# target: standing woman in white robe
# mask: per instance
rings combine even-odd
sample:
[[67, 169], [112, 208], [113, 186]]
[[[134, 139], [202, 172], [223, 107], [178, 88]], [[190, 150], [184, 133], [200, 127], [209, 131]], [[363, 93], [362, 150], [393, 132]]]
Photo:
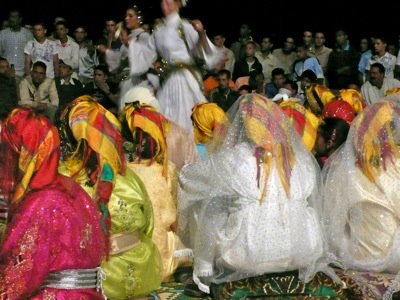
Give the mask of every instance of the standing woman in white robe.
[[186, 0], [161, 0], [161, 7], [164, 15], [163, 22], [155, 29], [150, 37], [146, 47], [138, 43], [132, 44], [131, 61], [131, 76], [136, 76], [145, 72], [150, 68], [157, 57], [162, 57], [164, 64], [164, 74], [165, 78], [157, 92], [156, 98], [160, 101], [161, 111], [167, 118], [177, 123], [186, 129], [191, 136], [193, 136], [193, 126], [190, 118], [192, 107], [199, 101], [207, 102], [203, 92], [203, 82], [201, 70], [196, 64], [197, 57], [203, 61], [203, 66], [207, 69], [212, 68], [219, 60], [220, 55], [216, 48], [208, 38], [205, 31], [202, 23], [198, 20], [193, 20], [189, 21], [180, 17], [179, 10], [182, 6], [186, 4]]

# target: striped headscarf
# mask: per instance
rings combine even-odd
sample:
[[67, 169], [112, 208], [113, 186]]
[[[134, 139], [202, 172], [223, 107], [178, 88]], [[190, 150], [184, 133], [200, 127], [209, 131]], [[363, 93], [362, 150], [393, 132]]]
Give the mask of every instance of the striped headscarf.
[[[124, 174], [126, 166], [123, 151], [123, 139], [121, 133], [121, 126], [117, 118], [100, 104], [89, 96], [81, 96], [70, 103], [62, 112], [60, 118], [61, 120], [59, 128], [62, 141], [62, 147], [63, 159], [73, 175], [78, 173], [81, 169], [86, 169], [88, 175], [90, 179], [90, 184], [94, 186], [96, 192], [93, 200], [98, 204], [100, 209], [103, 214], [103, 229], [108, 235], [111, 223], [107, 206], [115, 181], [117, 173]], [[68, 133], [72, 131], [72, 139]]]
[[355, 114], [359, 114], [366, 106], [365, 100], [363, 98], [360, 92], [354, 89], [341, 89], [339, 92], [339, 99], [343, 100], [350, 104], [353, 108], [355, 112]]
[[212, 137], [214, 130], [218, 130], [228, 119], [226, 114], [223, 109], [219, 107], [216, 103], [198, 102], [192, 109], [192, 113], [191, 117], [193, 122], [195, 141], [202, 144], [207, 144]]
[[[129, 127], [129, 130], [136, 145], [141, 145], [142, 141], [136, 139], [137, 130], [138, 128], [150, 135], [154, 141], [156, 145], [151, 145], [151, 149], [154, 150], [152, 158], [148, 161], [150, 166], [154, 161], [163, 165], [163, 175], [167, 176], [167, 151], [166, 136], [169, 131], [169, 122], [161, 113], [157, 112], [156, 108], [150, 105], [144, 104], [140, 104], [138, 102], [126, 105], [120, 116], [121, 123], [124, 124], [124, 119]], [[140, 153], [138, 153], [139, 155], [138, 159], [141, 160]], [[154, 142], [151, 139], [150, 143]]]
[[310, 107], [311, 111], [317, 116], [320, 116], [324, 106], [326, 105], [335, 99], [335, 96], [330, 89], [325, 86], [316, 84], [313, 84], [308, 87], [305, 92], [306, 96], [306, 101], [305, 105]]
[[[281, 182], [287, 195], [289, 196], [291, 172], [295, 161], [295, 157], [290, 138], [288, 132], [291, 127], [285, 115], [277, 104], [270, 100], [260, 95], [254, 94], [246, 94], [239, 103], [241, 113], [242, 121], [244, 125], [246, 135], [255, 145], [255, 154], [257, 161], [257, 169], [262, 163], [265, 173], [265, 181], [263, 185], [263, 189], [261, 199], [264, 199], [265, 194], [267, 193], [266, 188], [273, 160], [275, 160]], [[257, 177], [259, 182], [260, 177], [260, 172], [258, 168]]]
[[[39, 189], [51, 183], [58, 172], [58, 165], [60, 153], [60, 141], [57, 129], [46, 117], [35, 113], [31, 108], [17, 108], [12, 111], [7, 119], [5, 120], [1, 134], [1, 154], [3, 163], [11, 167], [2, 166], [2, 172], [4, 177], [13, 177], [17, 176], [13, 192], [11, 198], [11, 203], [15, 204], [21, 201], [26, 193], [30, 190], [35, 189]], [[18, 159], [18, 166], [12, 167], [14, 159]]]
[[319, 123], [319, 118], [317, 117], [310, 111], [300, 104], [293, 101], [285, 101], [279, 104], [279, 105], [283, 111], [287, 116], [294, 127], [296, 131], [301, 137], [303, 142], [308, 150], [312, 150], [314, 146], [317, 136], [317, 131]]
[[400, 107], [397, 102], [388, 100], [379, 101], [367, 106], [358, 116], [353, 122], [352, 126], [354, 131], [354, 146], [356, 157], [356, 164], [371, 182], [374, 182], [382, 170], [386, 170], [388, 164], [393, 163], [395, 159], [399, 158], [400, 154], [398, 148], [399, 141], [398, 139], [400, 127]]

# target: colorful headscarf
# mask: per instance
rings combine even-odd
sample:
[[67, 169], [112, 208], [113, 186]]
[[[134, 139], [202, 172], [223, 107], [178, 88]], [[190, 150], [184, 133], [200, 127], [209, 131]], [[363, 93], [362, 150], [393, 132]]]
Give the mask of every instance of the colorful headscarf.
[[[6, 162], [13, 157], [18, 159], [18, 165], [17, 176], [11, 200], [11, 204], [16, 204], [21, 201], [26, 193], [30, 190], [35, 189], [39, 189], [51, 183], [58, 172], [58, 165], [60, 153], [60, 141], [57, 129], [47, 118], [34, 112], [31, 108], [17, 108], [12, 111], [4, 123], [1, 135], [2, 147], [2, 157], [3, 163], [12, 165], [13, 161]], [[3, 168], [2, 172], [7, 172]]]
[[[273, 160], [275, 160], [279, 176], [285, 191], [288, 196], [290, 190], [289, 186], [292, 169], [294, 165], [295, 158], [288, 132], [290, 125], [285, 115], [277, 104], [270, 100], [260, 95], [254, 94], [246, 94], [241, 100], [239, 109], [242, 113], [241, 117], [245, 128], [247, 137], [255, 144], [255, 154], [257, 161], [257, 168], [259, 168], [261, 161], [265, 172], [265, 181], [264, 188], [261, 199], [264, 199], [265, 194], [267, 193], [266, 188]], [[257, 176], [258, 182], [260, 178], [260, 173], [258, 169]]]
[[[167, 151], [166, 136], [169, 131], [169, 122], [161, 113], [157, 112], [156, 108], [150, 105], [141, 104], [137, 103], [129, 104], [125, 107], [120, 117], [121, 124], [125, 118], [126, 120], [134, 140], [136, 136], [136, 130], [139, 128], [150, 135], [154, 140], [156, 144], [152, 147], [155, 151], [154, 156], [150, 159], [149, 164], [150, 165], [155, 161], [163, 165], [164, 167], [164, 174], [166, 177], [167, 159]], [[134, 141], [140, 144], [142, 141]]]
[[395, 87], [395, 88], [390, 89], [386, 91], [385, 96], [396, 95], [400, 96], [400, 89], [399, 87]]
[[288, 118], [294, 127], [296, 131], [301, 137], [303, 142], [307, 148], [310, 152], [313, 148], [317, 137], [317, 131], [320, 120], [310, 111], [300, 104], [293, 101], [289, 101], [285, 101], [279, 104], [279, 105]]
[[350, 104], [353, 108], [355, 112], [356, 115], [360, 113], [366, 106], [365, 100], [363, 98], [360, 92], [354, 89], [341, 89], [339, 92], [339, 99], [343, 100]]
[[320, 115], [322, 111], [323, 107], [335, 99], [335, 96], [330, 89], [325, 86], [316, 84], [312, 84], [305, 91], [307, 102], [311, 110], [316, 116], [320, 116]]
[[376, 178], [382, 170], [386, 170], [388, 164], [393, 163], [395, 159], [399, 158], [400, 154], [398, 148], [399, 141], [395, 139], [399, 134], [400, 105], [394, 101], [384, 100], [372, 104], [366, 107], [353, 122], [354, 137], [354, 145], [356, 156], [356, 164], [371, 182], [375, 182]]
[[356, 115], [356, 113], [353, 107], [346, 101], [340, 99], [336, 99], [325, 106], [322, 112], [322, 118], [324, 119], [332, 117], [336, 117], [342, 119], [348, 123], [350, 126]]
[[207, 144], [213, 135], [214, 130], [219, 130], [224, 123], [228, 120], [227, 116], [223, 109], [219, 107], [216, 103], [198, 102], [192, 109], [192, 113], [191, 117], [193, 122], [194, 134], [196, 142], [202, 144]]
[[[107, 206], [117, 174], [124, 174], [126, 166], [123, 151], [123, 139], [121, 133], [121, 126], [117, 118], [100, 104], [89, 96], [81, 96], [70, 103], [63, 111], [60, 116], [61, 122], [59, 128], [62, 139], [63, 159], [72, 174], [76, 174], [82, 169], [87, 169], [91, 184], [93, 184], [96, 192], [93, 200], [98, 203], [99, 207], [103, 214], [104, 230], [106, 234], [109, 234], [110, 222], [109, 214]], [[72, 133], [74, 141], [68, 140], [68, 127]], [[96, 163], [92, 162], [93, 154], [96, 158]], [[76, 147], [70, 146], [76, 143]], [[80, 167], [76, 167], [78, 163]]]

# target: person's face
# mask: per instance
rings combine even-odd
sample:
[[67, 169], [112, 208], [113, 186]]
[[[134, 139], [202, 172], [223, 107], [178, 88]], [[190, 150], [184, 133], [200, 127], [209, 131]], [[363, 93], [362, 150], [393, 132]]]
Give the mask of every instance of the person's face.
[[67, 35], [69, 31], [64, 25], [60, 24], [56, 26], [56, 34], [59, 39], [65, 38]]
[[360, 41], [360, 50], [361, 52], [365, 52], [365, 51], [369, 50], [369, 40], [365, 38], [362, 38]]
[[129, 40], [130, 40], [128, 31], [124, 29], [122, 30], [121, 31], [119, 37], [122, 43], [126, 46], [130, 45], [129, 44]]
[[336, 41], [338, 45], [343, 45], [347, 43], [348, 36], [342, 31], [338, 31], [336, 34]]
[[75, 40], [79, 43], [85, 40], [87, 35], [87, 34], [84, 28], [80, 27], [76, 28], [76, 29], [74, 33]]
[[105, 82], [107, 78], [107, 76], [102, 72], [104, 71], [99, 70], [95, 70], [94, 75], [94, 79], [96, 83], [96, 81]]
[[312, 33], [309, 31], [304, 31], [303, 36], [303, 41], [304, 45], [311, 45], [313, 41], [312, 37]]
[[145, 23], [146, 24], [142, 24], [142, 29], [147, 32], [150, 33], [151, 33], [151, 28], [149, 24]]
[[286, 79], [284, 75], [275, 75], [273, 78], [273, 82], [276, 87], [279, 88], [283, 87], [286, 80]]
[[220, 88], [225, 89], [229, 88], [229, 80], [226, 74], [222, 74], [220, 75], [219, 75], [218, 79], [218, 83]]
[[167, 16], [171, 14], [172, 13], [179, 11], [180, 6], [180, 2], [176, 0], [161, 0], [161, 8], [164, 15], [165, 16]]
[[9, 20], [8, 18], [9, 24], [9, 26], [12, 27], [20, 25], [22, 21], [22, 19], [19, 13], [17, 12], [11, 12], [9, 15]]
[[35, 25], [33, 29], [33, 32], [34, 36], [37, 40], [42, 39], [46, 37], [47, 30], [42, 27], [44, 26], [40, 25]]
[[0, 73], [2, 74], [6, 73], [9, 68], [9, 64], [7, 60], [0, 60]]
[[387, 44], [382, 42], [382, 40], [380, 39], [375, 39], [374, 46], [375, 52], [379, 53], [386, 50], [386, 48]]
[[270, 40], [269, 38], [263, 38], [261, 44], [261, 50], [264, 51], [270, 51], [273, 45]]
[[304, 91], [305, 90], [311, 86], [312, 84], [311, 80], [307, 78], [302, 78], [301, 81], [301, 87]]
[[125, 18], [125, 23], [127, 28], [131, 30], [135, 29], [140, 27], [140, 18], [136, 13], [134, 9], [129, 9], [126, 11]]
[[248, 43], [247, 45], [246, 43], [245, 52], [246, 57], [249, 57], [254, 56], [255, 52], [255, 48], [253, 44], [252, 43]]
[[290, 38], [287, 38], [285, 41], [283, 46], [284, 50], [289, 51], [293, 50], [295, 45], [294, 43], [294, 39]]
[[387, 51], [391, 54], [397, 56], [398, 52], [398, 51], [397, 47], [393, 44], [389, 44], [387, 47]]
[[59, 75], [60, 77], [64, 77], [72, 74], [72, 70], [71, 67], [67, 66], [68, 65], [62, 64], [60, 62], [59, 67]]
[[218, 35], [214, 37], [213, 40], [214, 44], [218, 47], [222, 47], [224, 45], [225, 39], [226, 38], [221, 37], [223, 36]]
[[117, 27], [115, 21], [111, 20], [107, 21], [106, 22], [106, 32], [109, 33], [115, 33], [117, 29]]
[[325, 41], [325, 37], [323, 33], [319, 33], [319, 32], [315, 34], [315, 42], [314, 40], [315, 46], [320, 47], [322, 47], [324, 45]]
[[296, 97], [297, 93], [297, 90], [293, 89], [291, 84], [284, 84], [284, 86], [283, 87], [287, 89], [291, 92], [290, 96], [292, 97]]
[[240, 28], [240, 36], [245, 36], [250, 35], [251, 31], [250, 27], [246, 24], [242, 24]]
[[4, 20], [2, 21], [1, 30], [8, 28], [10, 25], [9, 20]]
[[297, 47], [296, 54], [297, 52], [297, 56], [299, 59], [303, 59], [307, 57], [307, 53], [305, 49], [301, 47], [299, 47], [298, 49]]
[[384, 73], [382, 74], [380, 73], [378, 68], [376, 67], [371, 67], [369, 75], [369, 83], [370, 81], [371, 85], [376, 86], [382, 84], [384, 79], [385, 74]]
[[39, 85], [44, 81], [46, 77], [46, 73], [45, 69], [39, 66], [34, 66], [31, 73], [32, 78], [32, 82], [37, 85]]
[[317, 134], [317, 136], [313, 149], [314, 155], [317, 157], [322, 157], [327, 155], [327, 140], [326, 142], [323, 136], [319, 131]]

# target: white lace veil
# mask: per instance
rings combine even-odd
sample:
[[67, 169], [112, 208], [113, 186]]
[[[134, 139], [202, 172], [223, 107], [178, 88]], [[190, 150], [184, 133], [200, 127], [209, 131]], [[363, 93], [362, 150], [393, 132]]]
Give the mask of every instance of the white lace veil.
[[325, 184], [323, 196], [323, 218], [327, 235], [329, 251], [337, 258], [332, 260], [344, 268], [375, 272], [398, 273], [400, 269], [400, 196], [399, 190], [400, 182], [400, 107], [399, 96], [392, 95], [366, 107], [353, 121], [346, 141], [328, 160], [323, 170], [323, 180]]
[[[296, 131], [278, 105], [263, 96], [255, 94], [248, 94], [240, 97], [227, 112], [230, 121], [213, 136], [209, 151], [211, 155], [204, 161], [185, 166], [181, 171], [178, 195], [178, 214], [179, 226], [178, 233], [185, 243], [194, 251], [195, 265], [194, 275], [202, 276], [200, 281], [196, 276], [199, 286], [241, 279], [269, 272], [261, 265], [253, 262], [258, 260], [263, 261], [263, 257], [252, 258], [251, 263], [240, 270], [230, 268], [221, 258], [227, 250], [220, 246], [220, 241], [227, 243], [227, 229], [237, 228], [237, 231], [248, 231], [249, 239], [257, 240], [261, 243], [276, 244], [275, 250], [280, 247], [278, 240], [261, 241], [256, 224], [244, 217], [242, 224], [232, 223], [231, 228], [227, 225], [234, 221], [230, 218], [236, 212], [254, 204], [267, 206], [276, 201], [294, 212], [295, 219], [281, 221], [290, 223], [291, 228], [303, 227], [310, 213], [316, 221], [311, 232], [303, 232], [300, 236], [289, 230], [290, 242], [284, 246], [291, 249], [293, 257], [301, 257], [311, 243], [325, 244], [320, 223], [314, 211], [320, 210], [320, 168], [311, 153], [305, 147]], [[307, 256], [304, 261], [300, 259], [294, 264], [280, 262], [283, 271], [295, 270], [299, 266], [301, 280], [308, 281], [318, 271], [317, 262], [320, 257]], [[247, 243], [245, 252], [251, 257], [252, 246]], [[296, 215], [295, 207], [300, 207], [304, 214]], [[255, 231], [248, 228], [255, 225]], [[275, 262], [274, 258], [264, 258]]]

